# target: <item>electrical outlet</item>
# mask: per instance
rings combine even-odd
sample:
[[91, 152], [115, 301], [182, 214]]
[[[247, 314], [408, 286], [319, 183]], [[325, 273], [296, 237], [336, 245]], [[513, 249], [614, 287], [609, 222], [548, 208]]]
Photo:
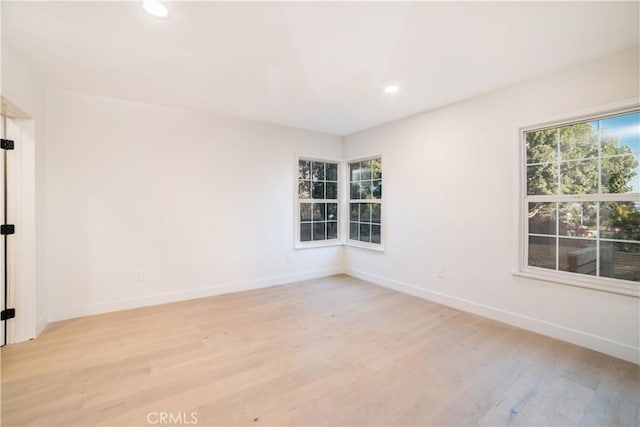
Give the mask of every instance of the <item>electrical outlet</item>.
[[134, 273], [134, 280], [137, 282], [141, 282], [143, 280], [143, 276], [141, 271], [137, 270], [135, 270]]
[[443, 279], [445, 275], [445, 269], [443, 268], [438, 268], [436, 274], [438, 278]]

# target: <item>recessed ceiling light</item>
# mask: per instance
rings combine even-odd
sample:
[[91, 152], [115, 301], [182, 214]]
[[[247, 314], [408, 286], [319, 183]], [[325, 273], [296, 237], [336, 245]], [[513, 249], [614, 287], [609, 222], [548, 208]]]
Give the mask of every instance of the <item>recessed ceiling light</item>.
[[389, 85], [384, 88], [384, 92], [388, 94], [393, 94], [398, 92], [399, 91], [399, 87], [396, 85]]
[[163, 4], [158, 1], [154, 0], [144, 0], [143, 3], [143, 7], [146, 12], [155, 17], [164, 18], [168, 16], [169, 12], [167, 7]]

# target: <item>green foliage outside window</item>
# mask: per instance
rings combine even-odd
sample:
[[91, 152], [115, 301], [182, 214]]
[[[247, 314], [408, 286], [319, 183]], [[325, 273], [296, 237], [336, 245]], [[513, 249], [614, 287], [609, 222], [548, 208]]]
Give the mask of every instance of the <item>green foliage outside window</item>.
[[[599, 275], [640, 281], [640, 263], [631, 258], [640, 259], [640, 200], [635, 201], [631, 193], [636, 194], [640, 191], [639, 161], [640, 155], [640, 112], [552, 128], [526, 132], [526, 193], [528, 197], [529, 265], [563, 270], [563, 257], [569, 258], [595, 250], [595, 239], [601, 239], [599, 257], [601, 257]], [[569, 202], [566, 198], [553, 201], [553, 196], [564, 197], [573, 195], [585, 196], [579, 201]], [[622, 195], [619, 201], [611, 200], [612, 193]], [[614, 271], [603, 271], [614, 264]], [[597, 274], [594, 270], [583, 274]], [[632, 261], [617, 261], [626, 258]], [[543, 195], [547, 200], [539, 200]]]

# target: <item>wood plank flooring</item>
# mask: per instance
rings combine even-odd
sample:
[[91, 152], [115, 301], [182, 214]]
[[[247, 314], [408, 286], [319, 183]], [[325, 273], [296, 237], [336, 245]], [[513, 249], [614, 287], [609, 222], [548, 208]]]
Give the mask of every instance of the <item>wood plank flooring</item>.
[[50, 325], [37, 340], [2, 348], [2, 426], [133, 426], [160, 425], [160, 415], [173, 424], [222, 425], [400, 425], [467, 426], [471, 425], [636, 426], [640, 424], [640, 367], [618, 359], [389, 290], [345, 275], [240, 293], [63, 321]]

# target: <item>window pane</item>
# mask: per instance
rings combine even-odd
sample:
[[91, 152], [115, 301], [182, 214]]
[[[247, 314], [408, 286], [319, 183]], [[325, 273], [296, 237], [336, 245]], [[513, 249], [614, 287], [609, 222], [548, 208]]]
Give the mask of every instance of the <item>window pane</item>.
[[357, 183], [351, 183], [351, 198], [354, 199], [359, 199], [360, 197], [360, 183], [355, 182]]
[[543, 164], [545, 165], [527, 166], [527, 195], [541, 195], [556, 194], [558, 193], [558, 189], [557, 166], [554, 164]]
[[361, 163], [361, 174], [360, 179], [363, 180], [370, 180], [372, 176], [372, 162], [369, 160]]
[[555, 162], [557, 159], [557, 135], [558, 133], [556, 128], [552, 129], [530, 132], [526, 133], [527, 164], [538, 163]]
[[301, 223], [300, 226], [300, 241], [311, 241], [312, 233], [312, 224], [310, 223]]
[[360, 198], [363, 199], [368, 199], [372, 198], [372, 194], [371, 189], [372, 191], [371, 185], [371, 181], [367, 181], [365, 182], [361, 182], [360, 185]]
[[371, 219], [373, 223], [378, 223], [378, 225], [381, 221], [381, 208], [380, 204], [376, 203], [371, 205], [372, 219]]
[[360, 224], [359, 229], [360, 233], [359, 240], [365, 242], [370, 242], [370, 229], [371, 225], [369, 224]]
[[337, 181], [338, 177], [338, 165], [336, 164], [330, 163], [326, 163], [326, 180], [329, 181]]
[[312, 184], [308, 181], [300, 181], [299, 184], [299, 190], [298, 197], [302, 199], [307, 199], [311, 198], [310, 184]]
[[324, 190], [325, 184], [324, 182], [314, 182], [313, 184], [313, 188], [312, 195], [314, 199], [325, 199], [325, 194]]
[[640, 111], [635, 113], [627, 114], [606, 119], [600, 121], [602, 152], [602, 156], [621, 154], [633, 154], [640, 155]]
[[603, 158], [601, 167], [602, 175], [602, 193], [617, 193], [640, 192], [640, 156], [620, 156], [622, 157]]
[[313, 221], [324, 221], [325, 219], [325, 214], [326, 204], [324, 203], [314, 203], [313, 206]]
[[597, 255], [596, 242], [592, 240], [559, 238], [559, 270], [591, 275], [596, 275], [596, 259]]
[[560, 166], [561, 180], [561, 190], [563, 194], [590, 194], [598, 192], [598, 160], [586, 160], [584, 161], [561, 162]]
[[528, 231], [532, 234], [545, 234], [556, 235], [556, 205], [554, 201], [553, 203], [528, 203]]
[[591, 202], [589, 203], [563, 203], [559, 204], [559, 235], [579, 237], [597, 237], [597, 207], [596, 203]]
[[353, 240], [358, 240], [358, 232], [359, 228], [358, 227], [358, 223], [352, 222], [350, 222], [350, 227], [349, 238]]
[[319, 180], [324, 180], [325, 178], [325, 163], [321, 162], [312, 162], [312, 178], [314, 181]]
[[302, 180], [306, 180], [310, 179], [310, 162], [305, 160], [300, 160], [299, 163], [299, 172], [298, 179]]
[[635, 240], [640, 241], [640, 202], [609, 202], [600, 204], [600, 237], [603, 238], [625, 240]]
[[326, 199], [337, 199], [337, 183], [333, 182], [327, 182], [326, 185]]
[[359, 219], [359, 203], [351, 203], [350, 206], [350, 221], [358, 221]]
[[361, 203], [360, 206], [360, 214], [359, 221], [362, 222], [371, 222], [371, 204], [365, 203]]
[[337, 221], [338, 219], [338, 207], [337, 203], [327, 203], [327, 220], [333, 221]]
[[351, 163], [349, 166], [350, 170], [351, 182], [356, 182], [361, 180], [360, 177], [361, 173], [360, 168], [361, 164], [358, 162], [354, 163]]
[[377, 244], [381, 243], [381, 235], [380, 237], [381, 230], [380, 225], [372, 225], [371, 228], [371, 243], [377, 243]]
[[372, 174], [372, 179], [376, 180], [377, 179], [381, 179], [382, 177], [382, 163], [380, 158], [371, 160]]
[[317, 223], [313, 223], [313, 240], [326, 240], [326, 223], [324, 222], [321, 222]]
[[382, 181], [380, 180], [374, 180], [372, 184], [372, 197], [375, 199], [381, 199], [382, 195]]
[[311, 221], [312, 213], [312, 204], [310, 203], [301, 203], [300, 206], [300, 221]]
[[528, 257], [528, 265], [535, 267], [546, 268], [555, 270], [556, 260], [556, 237], [545, 237], [529, 236]]
[[600, 276], [607, 277], [639, 282], [640, 280], [640, 244], [632, 243], [600, 242]]
[[337, 222], [328, 222], [327, 225], [327, 239], [336, 239], [337, 237]]
[[560, 128], [560, 155], [562, 160], [575, 159], [584, 159], [598, 156], [598, 122], [586, 122], [567, 126]]

